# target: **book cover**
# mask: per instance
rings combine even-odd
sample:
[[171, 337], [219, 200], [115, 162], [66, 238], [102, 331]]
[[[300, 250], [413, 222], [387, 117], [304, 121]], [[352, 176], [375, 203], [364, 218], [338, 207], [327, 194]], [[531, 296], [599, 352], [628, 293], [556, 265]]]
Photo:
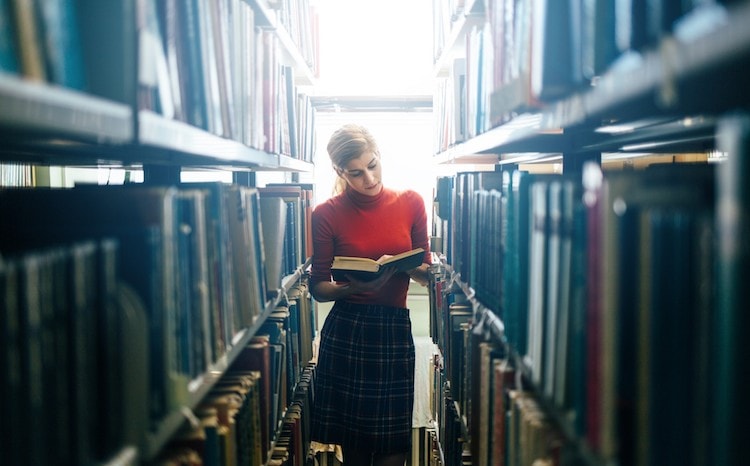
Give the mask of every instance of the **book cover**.
[[271, 443], [271, 425], [272, 395], [271, 350], [268, 337], [259, 336], [253, 338], [249, 344], [245, 347], [232, 364], [230, 371], [258, 371], [260, 374], [259, 383], [260, 387], [259, 396], [259, 410], [257, 411], [260, 421], [261, 444], [262, 450], [262, 460], [264, 464], [268, 458], [268, 453]]
[[169, 119], [174, 118], [176, 110], [169, 68], [165, 51], [163, 35], [155, 2], [147, 1], [142, 3], [144, 11], [139, 16], [139, 40], [138, 93], [139, 109], [153, 111]]
[[261, 283], [265, 285], [265, 270], [262, 264], [262, 250], [259, 242], [261, 223], [253, 207], [258, 200], [257, 189], [237, 186], [232, 186], [227, 192], [229, 212], [229, 225], [230, 229], [233, 266], [233, 281], [238, 312], [233, 316], [236, 331], [240, 329], [249, 327], [257, 316], [265, 309], [266, 295]]
[[21, 71], [24, 77], [36, 81], [45, 81], [47, 78], [44, 62], [44, 50], [42, 44], [37, 15], [35, 9], [34, 0], [12, 0], [11, 10], [14, 12], [15, 28], [17, 35], [17, 41], [20, 59]]
[[303, 241], [300, 245], [300, 259], [303, 261], [307, 258], [312, 256], [313, 251], [312, 242], [312, 215], [314, 199], [314, 191], [312, 183], [268, 183], [265, 187], [260, 188], [261, 194], [268, 191], [269, 195], [277, 191], [290, 190], [290, 194], [297, 196], [297, 188], [300, 188], [301, 204], [301, 209], [304, 214], [300, 216], [299, 226]]
[[219, 134], [228, 139], [236, 139], [237, 135], [235, 110], [233, 104], [233, 95], [232, 66], [237, 64], [230, 63], [231, 57], [230, 53], [234, 38], [231, 37], [227, 13], [227, 0], [209, 1], [210, 31], [213, 45], [219, 94], [219, 109], [221, 116], [222, 130]]
[[149, 367], [149, 359], [152, 352], [149, 347], [149, 332], [148, 311], [143, 300], [133, 288], [122, 281], [117, 284], [117, 311], [121, 321], [122, 335], [128, 337], [121, 340], [121, 350], [118, 355], [120, 362], [122, 376], [120, 380], [122, 397], [122, 444], [138, 445], [142, 438], [142, 433], [148, 428], [149, 422], [148, 402], [150, 394]]
[[331, 272], [334, 280], [343, 282], [347, 281], [351, 278], [362, 281], [371, 281], [378, 277], [386, 267], [392, 267], [396, 268], [397, 272], [405, 272], [421, 265], [424, 259], [424, 248], [416, 248], [409, 251], [403, 252], [383, 260], [375, 260], [368, 258], [357, 257], [339, 256], [334, 257], [331, 268]]
[[174, 45], [179, 50], [176, 56], [179, 60], [178, 73], [181, 78], [185, 97], [183, 102], [186, 121], [199, 128], [208, 129], [208, 100], [202, 65], [206, 54], [203, 50], [206, 46], [200, 42], [200, 23], [198, 17], [198, 0], [189, 0], [178, 6], [176, 11], [178, 18], [174, 33], [169, 35], [168, 39], [178, 34], [185, 38], [184, 42], [176, 41]]
[[284, 274], [284, 260], [283, 256], [287, 222], [287, 205], [281, 197], [271, 197], [261, 195], [260, 200], [262, 227], [266, 260], [266, 274], [265, 278], [269, 294], [275, 294], [281, 285], [281, 280]]
[[17, 74], [20, 70], [18, 51], [18, 43], [14, 32], [15, 26], [13, 14], [10, 0], [0, 0], [0, 70], [11, 73]]
[[75, 89], [81, 90], [85, 89], [85, 73], [81, 46], [78, 32], [80, 28], [78, 22], [77, 2], [73, 0], [36, 0], [39, 28], [44, 47], [44, 55], [48, 79], [52, 83]]
[[574, 87], [574, 76], [572, 56], [573, 52], [572, 45], [571, 14], [569, 2], [557, 0], [534, 0], [534, 8], [532, 32], [532, 45], [531, 86], [534, 97], [545, 101], [549, 101], [562, 97]]
[[[22, 412], [21, 398], [24, 391], [21, 374], [21, 352], [24, 344], [22, 339], [21, 326], [20, 279], [23, 272], [20, 264], [15, 261], [6, 260], [0, 263], [0, 304], [4, 310], [0, 318], [0, 336], [4, 343], [0, 349], [0, 373], [4, 379], [0, 387], [0, 406], [10, 419], [18, 419], [20, 424], [25, 417]], [[9, 453], [6, 459], [12, 464], [19, 464], [23, 462], [23, 450], [21, 441], [22, 425], [13, 425], [9, 422], [2, 422], [0, 426], [0, 448], [4, 451]]]
[[[307, 197], [311, 197], [312, 190], [308, 189], [308, 185], [297, 183], [272, 183], [264, 187], [257, 188], [262, 197], [280, 197], [287, 204], [286, 215], [286, 226], [285, 231], [282, 275], [291, 274], [304, 262], [307, 251], [306, 243], [311, 242], [311, 226], [307, 218], [311, 216], [311, 209], [306, 213], [306, 207], [309, 203]], [[305, 195], [310, 192], [310, 196]]]
[[750, 292], [747, 286], [747, 278], [750, 274], [750, 251], [747, 246], [748, 204], [750, 200], [750, 187], [747, 182], [748, 166], [748, 155], [750, 151], [750, 118], [745, 113], [728, 116], [721, 121], [717, 134], [720, 149], [728, 153], [727, 163], [723, 164], [718, 173], [718, 208], [716, 221], [717, 239], [719, 246], [717, 254], [718, 273], [716, 310], [721, 317], [715, 324], [716, 339], [719, 344], [715, 357], [717, 362], [716, 379], [720, 392], [716, 398], [714, 438], [717, 451], [712, 458], [716, 464], [739, 464], [744, 460], [748, 433], [748, 424], [744, 414], [750, 412], [750, 406], [747, 394], [750, 390], [750, 376], [746, 328], [750, 328], [748, 308], [750, 310]]
[[220, 82], [218, 67], [218, 59], [214, 42], [217, 34], [214, 30], [211, 11], [211, 3], [207, 0], [195, 0], [197, 4], [196, 17], [198, 24], [198, 34], [201, 51], [201, 61], [199, 69], [203, 74], [204, 93], [207, 112], [207, 125], [206, 129], [214, 134], [220, 135], [224, 134], [223, 118], [221, 105]]
[[174, 119], [187, 122], [187, 100], [186, 96], [187, 88], [191, 83], [192, 77], [188, 75], [183, 63], [187, 56], [186, 40], [179, 15], [183, 14], [180, 10], [186, 6], [180, 4], [178, 8], [178, 0], [168, 0], [161, 2], [157, 2], [157, 14], [162, 32], [165, 58], [167, 64], [174, 106]]

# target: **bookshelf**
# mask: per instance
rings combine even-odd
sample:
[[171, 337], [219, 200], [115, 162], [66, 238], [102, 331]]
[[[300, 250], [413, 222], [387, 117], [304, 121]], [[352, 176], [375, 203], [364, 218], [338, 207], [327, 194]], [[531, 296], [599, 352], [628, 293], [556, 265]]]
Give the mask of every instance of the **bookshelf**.
[[[145, 297], [118, 289], [124, 274], [118, 268], [106, 269], [93, 280], [115, 279], [97, 294], [78, 282], [68, 290], [57, 277], [58, 292], [86, 295], [109, 313], [100, 323], [66, 316], [64, 303], [28, 311], [34, 292], [21, 292], [17, 285], [30, 280], [29, 264], [67, 263], [70, 254], [102, 254], [105, 264], [129, 263], [130, 258], [155, 253], [126, 246], [123, 237], [111, 243], [98, 226], [87, 229], [55, 220], [45, 225], [44, 218], [56, 209], [42, 200], [36, 213], [23, 212], [5, 219], [19, 229], [36, 222], [40, 235], [20, 240], [4, 228], [0, 264], [3, 336], [9, 338], [11, 349], [2, 353], [4, 412], [20, 424], [3, 429], [3, 451], [13, 452], [8, 461], [23, 464], [92, 464], [121, 465], [152, 464], [187, 428], [199, 422], [204, 402], [220, 384], [272, 314], [283, 306], [298, 307], [310, 297], [304, 291], [308, 262], [305, 244], [298, 244], [298, 262], [274, 283], [267, 283], [263, 270], [255, 270], [259, 305], [240, 310], [226, 293], [237, 293], [230, 274], [209, 269], [219, 249], [208, 231], [210, 207], [200, 205], [198, 191], [215, 189], [215, 185], [179, 183], [182, 169], [228, 170], [235, 173], [234, 191], [249, 208], [258, 201], [253, 172], [278, 171], [294, 174], [312, 171], [314, 115], [307, 93], [317, 75], [316, 22], [314, 7], [306, 0], [190, 0], [186, 2], [147, 0], [66, 0], [40, 3], [21, 0], [0, 3], [0, 163], [41, 167], [104, 167], [143, 171], [146, 182], [134, 189], [177, 191], [175, 219], [165, 210], [162, 226], [168, 230], [171, 221], [182, 222], [183, 239], [171, 244], [163, 230], [164, 250], [152, 256], [172, 261], [126, 274], [164, 280], [153, 289], [168, 310], [173, 303], [178, 312], [162, 322], [176, 332], [150, 345], [176, 357], [175, 351], [215, 351], [188, 362], [194, 355], [181, 354], [184, 364], [206, 366], [177, 375], [163, 412], [153, 415], [153, 392], [148, 383], [152, 355], [145, 355], [147, 336], [160, 317]], [[36, 382], [53, 382], [61, 387], [91, 383], [82, 368], [102, 376], [99, 397], [93, 385], [85, 391], [95, 399], [88, 408], [75, 389], [62, 388], [47, 396]], [[278, 414], [279, 426], [266, 450], [282, 450], [301, 427], [288, 419], [285, 411]], [[204, 272], [212, 283], [187, 284], [162, 272], [173, 265], [189, 270], [184, 276], [197, 283]], [[305, 243], [305, 211], [294, 210], [296, 229], [288, 241]], [[295, 384], [287, 395], [296, 417], [304, 409], [296, 392], [299, 374], [285, 373]], [[108, 437], [100, 442], [95, 412], [115, 405], [111, 421], [100, 427]], [[52, 357], [45, 326], [54, 325], [55, 341], [72, 348]], [[89, 325], [105, 325], [111, 334], [76, 340]], [[247, 251], [262, 264], [262, 239], [256, 230]], [[113, 336], [124, 355], [96, 355]], [[27, 383], [39, 399], [18, 394], [15, 375]], [[13, 210], [10, 190], [0, 189], [2, 209]], [[71, 211], [87, 209], [84, 195], [68, 204]], [[47, 365], [53, 360], [71, 371], [48, 374]], [[21, 188], [19, 192], [64, 191], [68, 188]], [[70, 409], [56, 410], [55, 401], [70, 401]], [[190, 332], [190, 343], [180, 342], [178, 332]], [[259, 213], [248, 209], [243, 215], [255, 222]], [[23, 421], [30, 405], [36, 420]], [[79, 413], [94, 410], [79, 425]], [[88, 235], [103, 243], [86, 243]], [[98, 365], [117, 363], [107, 370]], [[38, 265], [43, 275], [48, 265]], [[24, 429], [41, 431], [26, 435]]]
[[[454, 167], [455, 174], [437, 180], [434, 232], [442, 254], [442, 272], [436, 276], [432, 299], [435, 322], [447, 319], [451, 300], [466, 302], [472, 313], [472, 333], [456, 337], [465, 348], [461, 363], [480, 373], [470, 380], [448, 380], [452, 389], [457, 383], [470, 387], [469, 395], [453, 389], [467, 433], [440, 442], [459, 442], [475, 464], [522, 464], [516, 437], [494, 438], [493, 427], [469, 406], [495, 390], [479, 377], [499, 377], [505, 411], [493, 415], [539, 420], [551, 430], [520, 442], [542, 441], [544, 448], [533, 453], [540, 464], [624, 465], [674, 462], [730, 462], [739, 460], [747, 430], [736, 411], [747, 412], [745, 400], [728, 390], [737, 409], [712, 405], [717, 386], [701, 383], [684, 387], [686, 379], [732, 380], [729, 385], [747, 387], [741, 341], [736, 306], [747, 304], [746, 294], [734, 288], [737, 270], [747, 270], [747, 254], [721, 245], [737, 233], [727, 211], [746, 204], [747, 198], [735, 183], [747, 177], [745, 133], [749, 93], [743, 88], [750, 69], [749, 2], [665, 2], [564, 2], [491, 0], [487, 2], [441, 2], [434, 12], [442, 33], [436, 35], [435, 163]], [[480, 360], [489, 352], [513, 370], [513, 381]], [[435, 323], [434, 338], [451, 348], [445, 329]], [[533, 400], [534, 408], [523, 414], [521, 398]], [[671, 19], [661, 24], [647, 12], [657, 12]], [[552, 173], [550, 162], [557, 162], [563, 171]], [[552, 42], [546, 35], [568, 31]], [[477, 163], [489, 171], [471, 173]], [[717, 360], [719, 369], [709, 367], [707, 360]], [[679, 357], [675, 344], [689, 352]], [[488, 442], [501, 448], [489, 454]], [[546, 47], [524, 47], [529, 41]], [[485, 237], [498, 237], [499, 246]]]

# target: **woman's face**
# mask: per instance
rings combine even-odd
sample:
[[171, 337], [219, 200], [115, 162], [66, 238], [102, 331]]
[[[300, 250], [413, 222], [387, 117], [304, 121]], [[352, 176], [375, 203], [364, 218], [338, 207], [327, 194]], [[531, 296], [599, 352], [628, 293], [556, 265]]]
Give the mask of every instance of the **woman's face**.
[[344, 178], [350, 188], [361, 194], [372, 196], [379, 194], [382, 188], [381, 175], [381, 168], [379, 155], [370, 152], [366, 152], [357, 158], [353, 159], [344, 167], [339, 171], [339, 175]]

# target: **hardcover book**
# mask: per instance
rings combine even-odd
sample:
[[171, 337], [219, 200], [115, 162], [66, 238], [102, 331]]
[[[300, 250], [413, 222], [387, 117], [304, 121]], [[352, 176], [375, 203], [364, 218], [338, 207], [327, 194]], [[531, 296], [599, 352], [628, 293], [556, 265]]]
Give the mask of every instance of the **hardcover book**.
[[333, 263], [331, 269], [334, 280], [339, 281], [348, 281], [352, 278], [363, 281], [370, 281], [375, 279], [384, 271], [386, 267], [395, 267], [398, 272], [404, 272], [419, 266], [423, 263], [424, 253], [424, 248], [417, 248], [390, 257], [386, 259], [377, 261], [369, 258], [358, 257], [338, 256], [334, 257]]

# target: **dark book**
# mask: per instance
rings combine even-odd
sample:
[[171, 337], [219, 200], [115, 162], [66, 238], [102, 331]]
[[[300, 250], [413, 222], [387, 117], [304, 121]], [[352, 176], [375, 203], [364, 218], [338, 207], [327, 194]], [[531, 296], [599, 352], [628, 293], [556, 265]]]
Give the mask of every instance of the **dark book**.
[[266, 277], [265, 277], [268, 293], [275, 294], [280, 287], [285, 270], [284, 258], [283, 258], [285, 242], [287, 222], [287, 205], [281, 197], [275, 196], [263, 196], [261, 192], [260, 204], [261, 212], [262, 230], [264, 238], [264, 243], [266, 262]]
[[116, 289], [117, 301], [116, 311], [122, 328], [121, 350], [118, 355], [122, 374], [119, 380], [121, 384], [122, 405], [121, 410], [122, 443], [128, 445], [136, 445], [141, 441], [143, 433], [149, 428], [149, 415], [148, 406], [150, 393], [149, 368], [149, 359], [152, 353], [149, 347], [149, 332], [148, 311], [144, 302], [135, 289], [120, 280]]
[[261, 391], [261, 372], [239, 369], [233, 369], [225, 374], [217, 383], [212, 390], [210, 397], [217, 397], [230, 394], [240, 404], [235, 407], [234, 418], [234, 423], [236, 431], [236, 464], [246, 464], [254, 466], [259, 466], [263, 464], [262, 460], [261, 413], [260, 395]]
[[288, 404], [288, 390], [287, 381], [289, 374], [287, 363], [289, 355], [288, 333], [287, 329], [288, 321], [288, 311], [276, 308], [268, 317], [258, 330], [255, 336], [267, 336], [270, 347], [271, 389], [271, 409], [269, 421], [269, 428], [271, 432], [275, 431], [282, 415]]
[[256, 413], [259, 417], [262, 458], [264, 465], [267, 460], [272, 438], [271, 414], [272, 406], [272, 394], [271, 349], [268, 336], [259, 336], [253, 338], [249, 344], [242, 351], [235, 360], [229, 370], [234, 371], [256, 371], [260, 373], [259, 382], [260, 387], [259, 394], [259, 408]]
[[571, 91], [575, 86], [572, 56], [574, 52], [573, 46], [573, 34], [571, 20], [571, 3], [567, 1], [553, 0], [537, 0], [534, 5], [532, 33], [532, 42], [531, 89], [534, 97], [540, 100], [549, 101], [562, 97]]
[[190, 189], [199, 189], [205, 192], [203, 199], [205, 215], [206, 252], [208, 264], [208, 295], [210, 316], [210, 323], [209, 332], [211, 361], [214, 362], [224, 354], [236, 331], [233, 326], [233, 318], [238, 312], [234, 293], [232, 249], [229, 218], [228, 193], [232, 188], [228, 184], [208, 182], [210, 183], [194, 183], [190, 185]]
[[506, 461], [507, 441], [507, 432], [508, 392], [514, 388], [514, 382], [515, 372], [508, 359], [498, 358], [493, 360], [493, 364], [491, 370], [490, 382], [492, 386], [491, 399], [491, 414], [492, 434], [490, 440], [490, 459], [489, 464], [500, 466], [504, 466], [509, 463]]
[[[146, 304], [149, 319], [150, 381], [152, 393], [149, 405], [154, 419], [159, 419], [169, 410], [177, 393], [187, 389], [187, 374], [179, 371], [176, 325], [178, 314], [176, 290], [177, 270], [181, 264], [173, 246], [177, 243], [176, 189], [134, 186], [84, 186], [71, 189], [29, 189], [3, 190], [0, 197], [0, 211], [5, 215], [12, 215], [15, 220], [12, 228], [3, 229], [1, 236], [2, 252], [9, 252], [84, 238], [115, 238], [121, 247], [120, 266], [121, 278], [138, 292]], [[57, 233], [53, 236], [47, 234], [51, 229]]]
[[18, 74], [20, 71], [18, 43], [15, 33], [15, 21], [11, 7], [11, 0], [0, 0], [0, 70], [9, 73]]
[[338, 256], [334, 257], [331, 269], [332, 276], [334, 280], [344, 282], [353, 279], [363, 281], [370, 281], [376, 279], [383, 271], [387, 267], [395, 268], [397, 272], [406, 272], [421, 265], [424, 260], [424, 248], [416, 248], [409, 251], [403, 252], [381, 260], [376, 260], [368, 258], [358, 257]]
[[582, 21], [581, 25], [582, 35], [581, 45], [582, 51], [582, 68], [586, 78], [591, 79], [604, 73], [619, 55], [616, 38], [615, 0], [593, 0], [582, 2]]
[[647, 0], [615, 0], [615, 41], [620, 52], [637, 51], [643, 51], [649, 44], [648, 28], [651, 26], [647, 10]]
[[185, 265], [179, 271], [178, 290], [184, 312], [179, 322], [180, 333], [184, 339], [182, 355], [183, 364], [182, 371], [189, 374], [194, 378], [206, 371], [214, 359], [211, 337], [212, 313], [210, 307], [208, 251], [206, 211], [206, 191], [198, 189], [183, 189], [178, 193], [177, 206], [177, 214], [179, 223], [177, 249], [180, 256], [180, 262]]
[[20, 293], [21, 265], [14, 261], [5, 260], [0, 265], [0, 301], [3, 311], [0, 317], [0, 337], [5, 342], [0, 349], [0, 373], [4, 379], [0, 386], [0, 405], [9, 419], [18, 419], [18, 424], [13, 425], [9, 422], [0, 423], [0, 447], [4, 452], [8, 452], [7, 461], [12, 464], [20, 464], [26, 461], [22, 456], [26, 454], [21, 434], [26, 431], [25, 426], [26, 415], [23, 411], [21, 400], [23, 394], [26, 390], [22, 382], [21, 371], [21, 353], [24, 342], [21, 332], [21, 312]]
[[180, 49], [176, 55], [179, 60], [178, 67], [179, 76], [183, 79], [184, 97], [183, 103], [186, 121], [194, 126], [204, 129], [208, 129], [208, 108], [205, 79], [203, 72], [204, 45], [200, 42], [200, 22], [198, 16], [198, 0], [189, 0], [181, 4], [177, 4], [176, 13], [178, 17], [175, 31], [168, 29], [168, 40], [179, 33], [184, 38], [184, 42], [176, 41], [174, 45]]
[[35, 0], [39, 20], [38, 24], [44, 47], [44, 55], [48, 81], [52, 83], [71, 88], [81, 90], [85, 89], [85, 71], [79, 34], [78, 11], [78, 3], [74, 0]]
[[715, 336], [719, 351], [711, 358], [716, 362], [716, 382], [721, 391], [715, 398], [714, 427], [713, 432], [716, 451], [712, 456], [712, 462], [719, 464], [738, 464], [745, 460], [746, 440], [750, 435], [746, 415], [750, 410], [750, 376], [747, 337], [747, 330], [750, 326], [750, 291], [747, 285], [747, 278], [750, 274], [750, 251], [747, 246], [748, 204], [750, 200], [750, 186], [746, 181], [749, 172], [748, 159], [750, 152], [750, 117], [743, 113], [728, 116], [720, 122], [717, 134], [719, 148], [728, 154], [728, 159], [718, 171], [717, 252], [718, 274], [716, 312], [723, 317], [716, 321]]

